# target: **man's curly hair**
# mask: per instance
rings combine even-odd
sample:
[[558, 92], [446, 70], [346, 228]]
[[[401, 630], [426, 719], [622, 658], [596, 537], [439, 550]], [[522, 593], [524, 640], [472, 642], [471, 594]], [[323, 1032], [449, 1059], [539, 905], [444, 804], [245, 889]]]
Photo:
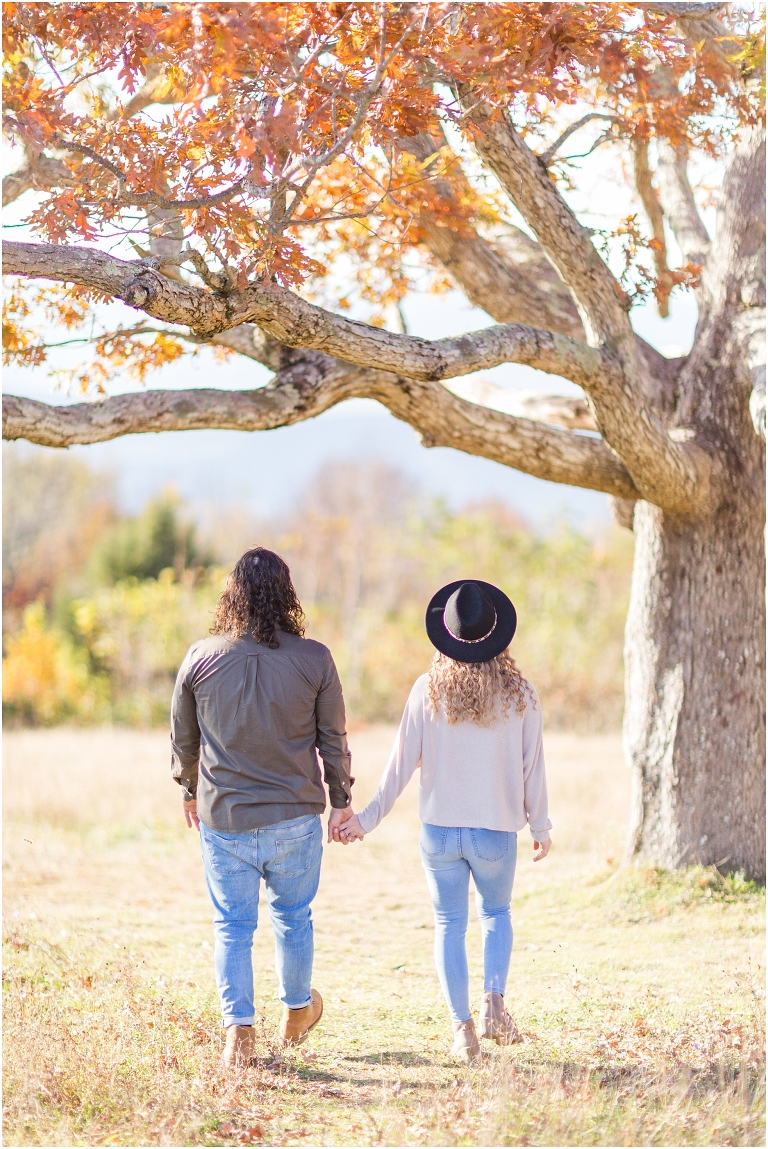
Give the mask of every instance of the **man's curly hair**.
[[224, 590], [217, 603], [211, 634], [228, 634], [234, 638], [249, 633], [259, 642], [276, 650], [280, 644], [276, 631], [304, 636], [305, 620], [301, 605], [291, 580], [289, 567], [277, 554], [261, 547], [254, 547], [243, 555], [228, 577]]
[[466, 663], [454, 660], [436, 650], [428, 677], [428, 707], [434, 717], [442, 707], [449, 725], [467, 720], [485, 726], [493, 724], [498, 717], [506, 717], [512, 704], [519, 716], [525, 711], [529, 694], [535, 709], [536, 705], [531, 686], [519, 671], [508, 647], [494, 658], [476, 663]]

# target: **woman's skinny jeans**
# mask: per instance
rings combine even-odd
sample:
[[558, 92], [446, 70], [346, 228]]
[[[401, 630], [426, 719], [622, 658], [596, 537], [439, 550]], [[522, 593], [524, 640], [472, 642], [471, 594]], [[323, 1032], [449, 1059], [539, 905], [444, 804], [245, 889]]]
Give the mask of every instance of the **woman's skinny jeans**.
[[423, 824], [421, 831], [421, 854], [435, 915], [435, 958], [439, 979], [454, 1023], [466, 1021], [472, 1017], [469, 1002], [469, 980], [465, 941], [468, 919], [469, 876], [471, 872], [475, 884], [477, 909], [482, 931], [484, 963], [484, 991], [504, 994], [513, 944], [510, 906], [517, 852], [517, 833], [478, 828], [446, 827]]

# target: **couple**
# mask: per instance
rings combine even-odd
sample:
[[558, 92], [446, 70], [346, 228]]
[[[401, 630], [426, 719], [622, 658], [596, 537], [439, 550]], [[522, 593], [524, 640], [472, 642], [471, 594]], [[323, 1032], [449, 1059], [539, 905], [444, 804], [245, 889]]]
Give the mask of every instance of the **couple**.
[[326, 802], [316, 753], [322, 758], [331, 806], [327, 840], [348, 843], [369, 834], [388, 813], [418, 766], [421, 853], [435, 914], [435, 960], [454, 1029], [453, 1055], [471, 1062], [481, 1051], [469, 1003], [465, 942], [470, 872], [474, 880], [483, 938], [485, 989], [480, 1014], [480, 1034], [507, 1045], [521, 1039], [503, 1000], [512, 946], [510, 906], [519, 830], [529, 824], [539, 860], [547, 855], [550, 843], [540, 705], [534, 688], [521, 676], [507, 648], [516, 630], [516, 612], [508, 597], [491, 584], [468, 580], [447, 585], [434, 596], [427, 609], [426, 630], [437, 652], [430, 668], [412, 687], [392, 752], [375, 796], [358, 815], [352, 811], [350, 763], [341, 686], [331, 654], [324, 645], [304, 638], [303, 614], [286, 565], [275, 553], [256, 546], [244, 554], [230, 575], [215, 610], [213, 636], [193, 644], [179, 670], [171, 714], [172, 775], [182, 787], [186, 822], [200, 831], [206, 883], [214, 906], [216, 978], [226, 1036], [223, 1060], [229, 1066], [248, 1065], [254, 1053], [252, 943], [257, 924], [260, 882], [263, 877], [275, 936], [279, 996], [284, 1006], [278, 1037], [281, 1046], [300, 1045], [323, 1016], [322, 998], [312, 986], [313, 929], [310, 905], [318, 889], [322, 849], [321, 815]]

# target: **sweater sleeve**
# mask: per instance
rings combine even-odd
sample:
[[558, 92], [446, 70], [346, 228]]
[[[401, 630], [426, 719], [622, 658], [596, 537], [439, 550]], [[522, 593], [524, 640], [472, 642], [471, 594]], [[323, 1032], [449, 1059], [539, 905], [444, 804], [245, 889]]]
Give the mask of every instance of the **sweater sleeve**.
[[420, 764], [422, 752], [423, 718], [423, 702], [421, 693], [415, 685], [409, 697], [391, 753], [375, 795], [359, 815], [363, 830], [367, 833], [374, 829], [389, 812]]
[[548, 802], [543, 744], [543, 727], [541, 705], [536, 691], [531, 687], [523, 722], [523, 756], [524, 806], [529, 827], [534, 840], [541, 842], [549, 841], [552, 824], [548, 816]]

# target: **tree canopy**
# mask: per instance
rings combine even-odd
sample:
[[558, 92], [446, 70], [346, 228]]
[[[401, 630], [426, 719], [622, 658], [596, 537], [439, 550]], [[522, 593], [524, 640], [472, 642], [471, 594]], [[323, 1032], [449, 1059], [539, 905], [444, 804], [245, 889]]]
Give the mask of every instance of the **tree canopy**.
[[[27, 164], [10, 178], [8, 199], [30, 186], [47, 190], [28, 222], [43, 244], [6, 243], [5, 268], [26, 283], [7, 303], [6, 357], [38, 365], [49, 350], [28, 324], [42, 315], [75, 330], [87, 323], [96, 356], [80, 374], [81, 387], [102, 390], [116, 367], [140, 376], [198, 342], [214, 342], [279, 368], [272, 391], [255, 399], [201, 392], [185, 422], [173, 393], [99, 413], [70, 411], [66, 418], [10, 401], [6, 405], [6, 433], [12, 436], [35, 424], [34, 439], [54, 445], [181, 426], [271, 426], [307, 417], [353, 393], [373, 395], [421, 430], [426, 442], [447, 442], [551, 478], [690, 512], [710, 501], [712, 463], [695, 444], [672, 441], [648, 398], [667, 366], [634, 338], [627, 313], [637, 295], [652, 288], [663, 311], [675, 284], [696, 282], [709, 243], [684, 175], [687, 148], [721, 153], [761, 117], [763, 35], [754, 14], [733, 6], [643, 4], [63, 4], [6, 5], [6, 133], [26, 150]], [[619, 283], [557, 190], [569, 167], [557, 154], [574, 129], [595, 116], [606, 129], [596, 142], [618, 138], [628, 145], [651, 230], [645, 236], [634, 218], [626, 221], [627, 273]], [[511, 360], [565, 376], [586, 389], [590, 411], [571, 409], [569, 426], [597, 427], [609, 445], [526, 421], [469, 412], [431, 383]], [[413, 275], [408, 254], [417, 248], [427, 265], [440, 265], [502, 324], [470, 336], [430, 342], [383, 330], [343, 316], [353, 293], [377, 307], [401, 299]], [[661, 205], [648, 167], [652, 139], [669, 171], [669, 206], [686, 264], [669, 269]], [[96, 303], [118, 298], [144, 314], [137, 323], [98, 330]], [[482, 234], [504, 220], [510, 200], [538, 240], [506, 227], [511, 257]], [[495, 188], [467, 176], [464, 145], [480, 159]], [[347, 284], [329, 278], [332, 311], [318, 306], [328, 268], [347, 267]], [[571, 105], [583, 114], [561, 132], [557, 117]], [[42, 278], [70, 286], [30, 291], [29, 281]], [[634, 258], [643, 244], [653, 253], [655, 271]]]
[[[760, 119], [762, 30], [749, 9], [709, 4], [304, 4], [10, 3], [4, 6], [5, 132], [25, 151], [26, 163], [6, 181], [8, 199], [30, 186], [47, 192], [27, 218], [35, 236], [58, 248], [9, 254], [8, 269], [35, 278], [45, 272], [70, 287], [15, 291], [8, 302], [4, 350], [9, 360], [38, 365], [49, 350], [39, 332], [41, 316], [76, 331], [87, 323], [95, 356], [79, 374], [81, 388], [102, 391], [117, 368], [141, 377], [207, 339], [254, 353], [253, 340], [232, 330], [252, 321], [281, 344], [322, 349], [348, 362], [427, 380], [446, 378], [504, 361], [523, 361], [587, 383], [607, 362], [578, 348], [506, 331], [445, 347], [383, 337], [341, 318], [349, 306], [364, 304], [374, 326], [425, 272], [436, 283], [455, 271], [462, 250], [504, 221], [512, 199], [544, 247], [572, 248], [573, 277], [559, 268], [577, 304], [548, 276], [518, 275], [510, 310], [516, 319], [581, 340], [616, 347], [630, 333], [625, 310], [651, 290], [665, 313], [673, 287], [697, 282], [705, 236], [692, 218], [682, 267], [669, 268], [659, 197], [650, 179], [649, 144], [659, 140], [681, 159], [691, 147], [722, 156], [742, 126]], [[570, 177], [562, 146], [591, 117], [602, 127], [597, 144], [618, 140], [629, 151], [650, 227], [625, 221], [626, 273], [618, 285], [606, 274], [592, 237], [564, 213], [556, 188]], [[117, 296], [146, 313], [137, 323], [92, 328], [95, 303]], [[123, 258], [100, 261], [68, 246], [81, 240]], [[626, 496], [634, 485], [606, 473], [597, 480]], [[490, 171], [471, 179], [472, 148]], [[595, 306], [579, 299], [578, 283], [587, 277]], [[542, 235], [530, 207], [554, 217]], [[580, 115], [561, 131], [569, 106]], [[328, 304], [332, 314], [305, 303], [312, 299]], [[488, 306], [477, 284], [473, 301]]]

